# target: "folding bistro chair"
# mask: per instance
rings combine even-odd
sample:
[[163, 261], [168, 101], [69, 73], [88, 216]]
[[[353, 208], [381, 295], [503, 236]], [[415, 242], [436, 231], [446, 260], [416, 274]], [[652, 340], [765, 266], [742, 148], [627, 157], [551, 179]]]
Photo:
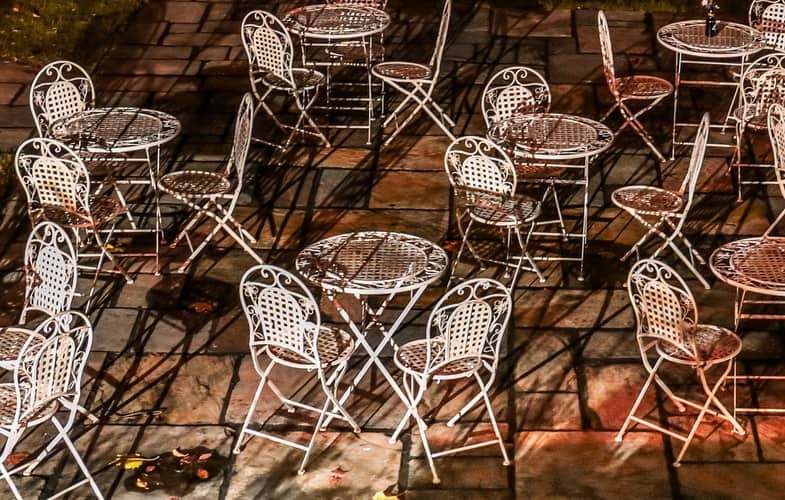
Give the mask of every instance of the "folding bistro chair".
[[746, 67], [740, 83], [741, 105], [733, 111], [730, 117], [736, 122], [736, 147], [730, 167], [736, 167], [737, 195], [738, 202], [742, 202], [742, 186], [749, 184], [769, 184], [772, 182], [760, 181], [748, 181], [742, 180], [741, 169], [747, 167], [770, 168], [771, 164], [758, 162], [748, 163], [742, 162], [743, 143], [747, 131], [754, 132], [761, 132], [767, 129], [769, 108], [774, 104], [785, 104], [785, 52], [775, 52], [763, 56], [755, 60]]
[[[703, 163], [709, 129], [709, 114], [705, 112], [698, 129], [688, 169], [678, 191], [670, 190], [652, 186], [626, 186], [613, 191], [611, 198], [614, 204], [628, 213], [645, 227], [647, 231], [620, 260], [624, 261], [634, 253], [638, 254], [640, 247], [653, 235], [660, 237], [663, 241], [652, 254], [651, 258], [657, 258], [666, 247], [671, 248], [707, 290], [711, 287], [695, 267], [695, 259], [701, 264], [705, 264], [704, 260], [682, 232], [683, 227], [692, 204], [697, 183]], [[676, 244], [677, 237], [684, 243], [689, 259]]]
[[[673, 93], [674, 89], [673, 85], [665, 79], [646, 75], [638, 75], [622, 77], [616, 77], [615, 73], [613, 53], [608, 25], [604, 12], [601, 9], [598, 13], [598, 25], [604, 72], [610, 92], [614, 100], [614, 104], [603, 117], [602, 121], [606, 120], [614, 110], [619, 109], [624, 122], [615, 134], [619, 133], [629, 125], [643, 140], [661, 162], [667, 161], [654, 144], [650, 134], [639, 120], [640, 117]], [[636, 112], [632, 111], [628, 105], [629, 101], [636, 101], [648, 104]]]
[[[386, 128], [394, 119], [396, 123], [396, 130], [385, 140], [384, 145], [389, 145], [402, 129], [406, 127], [415, 115], [421, 110], [425, 111], [428, 115], [445, 133], [451, 140], [455, 140], [454, 134], [450, 131], [450, 127], [454, 127], [455, 123], [433, 99], [433, 94], [440, 72], [442, 60], [449, 24], [451, 8], [451, 0], [445, 0], [444, 4], [434, 51], [428, 64], [400, 61], [390, 61], [379, 63], [371, 68], [372, 74], [391, 87], [402, 93], [405, 97], [389, 115], [383, 123], [382, 129]], [[413, 107], [402, 123], [398, 124], [398, 116], [410, 103]]]
[[[280, 148], [288, 148], [296, 132], [316, 136], [325, 146], [330, 147], [330, 143], [322, 131], [309, 114], [309, 110], [317, 96], [319, 88], [325, 81], [325, 75], [313, 69], [293, 68], [293, 45], [289, 33], [280, 20], [271, 13], [260, 10], [255, 10], [248, 13], [243, 20], [241, 31], [243, 44], [249, 61], [249, 75], [252, 91], [257, 102], [254, 113], [261, 108], [270, 116], [277, 127], [285, 133], [289, 130], [289, 135], [283, 146], [260, 138], [254, 140]], [[298, 108], [299, 115], [294, 125], [284, 124], [269, 107], [266, 100], [275, 91], [282, 91], [290, 95]], [[302, 127], [309, 126], [311, 131]]]
[[[354, 340], [348, 332], [321, 324], [320, 313], [317, 302], [302, 281], [288, 271], [274, 266], [260, 265], [249, 269], [241, 279], [240, 290], [241, 301], [250, 329], [249, 346], [255, 369], [261, 378], [234, 448], [234, 454], [239, 454], [245, 444], [244, 438], [246, 434], [263, 438], [304, 451], [305, 455], [298, 470], [298, 474], [303, 474], [318, 434], [326, 417], [342, 419], [350, 425], [354, 432], [360, 432], [359, 426], [339, 402], [337, 393], [349, 359], [354, 350]], [[317, 413], [318, 417], [308, 444], [292, 441], [265, 431], [251, 429], [256, 407], [266, 385], [286, 408], [293, 412], [297, 408]], [[324, 405], [320, 408], [285, 397], [270, 378], [272, 370], [277, 365], [310, 372], [315, 371], [325, 396]], [[265, 354], [269, 359], [267, 366], [262, 365]]]
[[[520, 113], [546, 113], [550, 110], [551, 94], [549, 87], [543, 76], [534, 69], [523, 66], [513, 66], [501, 70], [492, 76], [484, 89], [481, 105], [487, 129], [495, 123]], [[557, 219], [552, 221], [537, 221], [536, 225], [558, 223], [562, 234], [566, 234], [561, 207], [555, 185], [560, 182], [567, 169], [562, 166], [535, 162], [529, 157], [518, 158], [513, 150], [511, 157], [516, 170], [519, 182], [530, 184], [548, 184], [540, 202], [545, 202], [549, 195], [553, 197]]]
[[778, 50], [785, 50], [785, 0], [753, 0], [750, 4], [748, 14], [749, 24], [764, 34], [764, 41], [770, 48]]
[[[445, 168], [456, 196], [455, 211], [456, 222], [462, 239], [461, 245], [452, 265], [451, 280], [466, 246], [480, 265], [485, 261], [506, 266], [505, 276], [509, 276], [509, 270], [513, 269], [511, 288], [515, 286], [520, 270], [525, 269], [535, 272], [542, 283], [544, 278], [527, 249], [527, 244], [540, 210], [540, 203], [532, 198], [516, 194], [517, 179], [515, 170], [507, 154], [498, 146], [487, 139], [473, 136], [457, 138], [448, 148], [445, 154]], [[490, 226], [498, 229], [505, 235], [506, 251], [505, 261], [481, 256], [469, 239], [474, 223]], [[520, 250], [520, 255], [512, 256], [513, 234]], [[522, 227], [528, 224], [529, 228], [525, 238], [522, 233]], [[530, 267], [523, 268], [524, 259]], [[464, 219], [469, 219], [464, 229]]]
[[[79, 259], [98, 259], [85, 309], [90, 310], [99, 273], [103, 271], [104, 258], [114, 264], [112, 272], [121, 274], [129, 284], [134, 281], [117, 262], [110, 245], [118, 221], [124, 216], [126, 211], [120, 202], [110, 196], [91, 194], [89, 173], [81, 158], [67, 146], [55, 140], [44, 138], [34, 138], [26, 141], [17, 149], [15, 160], [17, 175], [27, 197], [29, 216], [33, 225], [43, 221], [53, 222], [73, 232]], [[91, 239], [95, 240], [99, 252], [86, 252], [81, 249]], [[80, 270], [87, 267], [80, 265]]]
[[[231, 237], [252, 257], [259, 263], [264, 263], [248, 242], [255, 244], [257, 240], [232, 216], [242, 189], [244, 168], [250, 143], [254, 112], [250, 93], [246, 93], [241, 101], [235, 124], [233, 146], [225, 168], [223, 172], [214, 172], [191, 170], [184, 170], [170, 173], [162, 176], [159, 182], [159, 189], [185, 204], [193, 210], [192, 216], [170, 246], [174, 249], [184, 237], [192, 253], [178, 269], [177, 272], [183, 272], [202, 251], [218, 232], [222, 230]], [[195, 249], [188, 233], [205, 218], [211, 218], [215, 223], [214, 227]]]
[[[635, 315], [637, 327], [636, 334], [643, 364], [649, 375], [616, 437], [616, 441], [620, 442], [632, 423], [642, 424], [684, 442], [673, 465], [678, 468], [706, 413], [727, 421], [731, 424], [735, 433], [744, 435], [745, 431], [716, 396], [716, 392], [725, 382], [737, 356], [742, 348], [742, 341], [735, 333], [723, 328], [698, 323], [698, 313], [693, 296], [683, 280], [671, 267], [652, 259], [638, 261], [632, 268], [627, 279], [627, 288]], [[685, 411], [685, 405], [699, 410], [698, 416], [687, 434], [663, 427], [660, 423], [638, 416], [638, 410], [653, 380], [681, 412]], [[659, 373], [665, 362], [694, 369], [706, 399], [702, 401], [693, 401], [675, 395], [666, 383], [660, 378]], [[709, 384], [706, 374], [712, 367], [725, 365], [713, 386]], [[652, 366], [651, 359], [652, 355], [656, 360]]]
[[69, 235], [63, 228], [51, 222], [43, 221], [36, 225], [29, 236], [25, 247], [24, 262], [25, 293], [23, 306], [17, 325], [0, 329], [0, 369], [11, 370], [18, 359], [19, 353], [29, 338], [30, 330], [22, 327], [36, 317], [46, 318], [70, 309], [77, 286], [77, 256]]
[[[407, 397], [409, 409], [390, 440], [395, 441], [411, 416], [415, 420], [435, 483], [440, 482], [434, 463], [435, 458], [485, 446], [498, 444], [502, 453], [504, 466], [509, 465], [510, 461], [489, 398], [489, 390], [494, 381], [499, 359], [499, 352], [512, 309], [512, 300], [509, 290], [497, 281], [482, 278], [462, 282], [446, 292], [431, 312], [426, 328], [426, 339], [412, 341], [400, 346], [394, 356], [394, 362], [403, 372], [403, 387]], [[479, 393], [448, 423], [449, 427], [472, 406], [482, 399], [488, 412], [494, 434], [494, 439], [436, 452], [431, 451], [427, 436], [427, 425], [417, 409], [430, 385], [451, 381], [472, 379], [476, 380]]]
[[[0, 383], [0, 433], [5, 439], [0, 458], [0, 472], [17, 500], [22, 498], [12, 478], [15, 473], [22, 472], [27, 475], [62, 441], [74, 459], [85, 478], [69, 486], [50, 498], [59, 497], [87, 483], [96, 497], [103, 500], [102, 494], [68, 434], [74, 422], [81, 389], [81, 381], [92, 341], [92, 328], [87, 318], [79, 312], [68, 311], [51, 317], [39, 325], [22, 348], [14, 365], [12, 382]], [[15, 446], [27, 431], [35, 431], [37, 426], [50, 421], [56, 431], [44, 451], [34, 459], [9, 470], [5, 463]]]

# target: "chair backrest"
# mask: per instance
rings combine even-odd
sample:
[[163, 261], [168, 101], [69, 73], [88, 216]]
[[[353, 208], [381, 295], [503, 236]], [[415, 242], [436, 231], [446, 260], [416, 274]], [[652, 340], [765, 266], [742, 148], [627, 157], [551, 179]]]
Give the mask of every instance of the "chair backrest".
[[779, 104], [775, 104], [770, 107], [768, 117], [768, 131], [773, 152], [775, 172], [776, 177], [783, 199], [785, 199], [785, 107]]
[[770, 106], [776, 103], [785, 104], [785, 52], [775, 52], [764, 55], [748, 65], [741, 79], [741, 88], [742, 106], [746, 109], [745, 116], [758, 116], [767, 114]]
[[[240, 285], [240, 298], [250, 329], [250, 348], [257, 371], [261, 372], [261, 368], [257, 361], [257, 356], [265, 351], [279, 363], [301, 368], [314, 368], [320, 366], [317, 350], [315, 344], [321, 323], [319, 308], [312, 294], [301, 280], [286, 270], [272, 265], [259, 265], [249, 269], [242, 277]], [[281, 351], [277, 348], [294, 353], [306, 361], [305, 363], [277, 355]]]
[[89, 173], [82, 160], [73, 150], [56, 140], [44, 138], [32, 138], [21, 144], [16, 153], [15, 161], [18, 178], [27, 195], [28, 203], [28, 212], [34, 225], [42, 218], [46, 207], [58, 207], [72, 216], [87, 220], [91, 217], [89, 204], [90, 186]]
[[254, 114], [254, 109], [252, 98], [250, 93], [245, 93], [239, 106], [235, 122], [232, 148], [227, 165], [226, 172], [227, 176], [231, 175], [232, 171], [236, 172], [237, 178], [237, 189], [241, 189], [245, 164], [251, 140]]
[[504, 195], [511, 195], [515, 193], [517, 182], [516, 172], [513, 164], [508, 155], [497, 145], [488, 139], [476, 136], [466, 136], [455, 139], [448, 147], [445, 154], [445, 169], [454, 188], [472, 191], [479, 191]]
[[628, 292], [635, 315], [639, 340], [648, 338], [665, 341], [691, 355], [696, 355], [686, 340], [688, 334], [698, 322], [698, 313], [694, 298], [683, 279], [669, 266], [654, 259], [643, 259], [634, 264], [629, 273], [627, 283]]
[[24, 258], [25, 282], [25, 298], [19, 323], [25, 324], [29, 312], [36, 311], [51, 316], [70, 309], [77, 286], [77, 255], [68, 232], [55, 223], [45, 221], [37, 224], [33, 229], [27, 241]]
[[680, 192], [687, 197], [687, 206], [691, 205], [699, 176], [703, 165], [710, 127], [710, 118], [707, 111], [702, 117], [696, 134], [687, 172], [680, 187]]
[[483, 114], [487, 127], [516, 113], [524, 113], [545, 112], [549, 111], [551, 102], [551, 94], [547, 83], [542, 75], [533, 69], [523, 66], [516, 66], [503, 69], [494, 74], [484, 88], [481, 105]]
[[253, 10], [246, 15], [242, 22], [241, 35], [244, 47], [248, 58], [251, 82], [254, 86], [256, 79], [260, 73], [271, 73], [289, 83], [293, 85], [293, 78], [291, 72], [293, 60], [293, 44], [288, 31], [279, 19], [271, 13], [261, 10]]
[[603, 71], [610, 91], [615, 98], [619, 98], [619, 92], [616, 83], [614, 60], [613, 51], [610, 34], [606, 17], [601, 9], [598, 13], [598, 26], [600, 45], [603, 62]]
[[763, 33], [765, 42], [769, 47], [780, 50], [785, 50], [785, 0], [753, 0], [750, 5], [749, 12], [749, 24]]
[[370, 7], [382, 10], [386, 9], [387, 0], [327, 0], [326, 4], [331, 4], [348, 5], [355, 6]]
[[92, 327], [87, 317], [81, 313], [73, 311], [67, 311], [46, 319], [35, 330], [36, 335], [30, 337], [19, 354], [14, 370], [14, 383], [16, 387], [16, 413], [13, 424], [26, 426], [34, 425], [47, 419], [55, 413], [63, 401], [70, 401], [65, 407], [70, 411], [66, 431], [71, 424], [78, 406], [81, 387], [81, 380], [92, 343]]
[[[485, 278], [478, 278], [462, 282], [447, 291], [437, 303], [431, 313], [426, 329], [426, 337], [428, 341], [428, 351], [426, 363], [429, 372], [438, 372], [440, 368], [449, 363], [465, 361], [467, 367], [479, 368], [484, 359], [489, 369], [494, 370], [498, 363], [501, 342], [508, 325], [512, 307], [512, 300], [509, 290], [497, 281]], [[438, 338], [443, 344], [443, 355], [437, 360], [433, 360], [432, 341]]]
[[429, 65], [432, 70], [432, 77], [435, 82], [440, 72], [443, 54], [448, 33], [451, 11], [451, 0], [445, 0], [444, 3], [439, 25], [439, 28], [433, 53], [430, 60]]
[[55, 61], [44, 66], [33, 80], [29, 96], [30, 107], [39, 136], [44, 137], [48, 136], [51, 126], [55, 121], [72, 116], [86, 109], [93, 107], [95, 95], [93, 85], [89, 75], [82, 67], [75, 63], [67, 61]]

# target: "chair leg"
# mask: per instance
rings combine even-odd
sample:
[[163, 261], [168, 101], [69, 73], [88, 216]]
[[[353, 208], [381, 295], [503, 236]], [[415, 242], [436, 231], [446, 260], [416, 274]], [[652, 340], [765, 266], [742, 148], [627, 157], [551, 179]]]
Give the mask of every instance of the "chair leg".
[[0, 472], [7, 483], [13, 495], [16, 500], [23, 500], [23, 499], [19, 492], [17, 487], [13, 481], [6, 467], [0, 462]]
[[82, 459], [65, 430], [54, 416], [50, 419], [57, 429], [63, 441], [73, 457], [88, 483], [89, 483], [94, 494], [99, 500], [103, 500], [103, 496], [93, 478], [90, 472], [87, 468]]
[[319, 430], [324, 420], [329, 406], [331, 402], [331, 398], [327, 397], [313, 430], [312, 435], [297, 473], [299, 475], [303, 475], [309, 458], [319, 432]]
[[640, 391], [631, 409], [622, 426], [615, 437], [615, 442], [621, 442], [625, 433], [643, 400], [648, 389], [664, 359], [660, 357], [655, 364]]
[[495, 417], [491, 403], [487, 393], [487, 387], [483, 384], [479, 374], [475, 372], [475, 378], [480, 388], [482, 398], [484, 399], [487, 410], [488, 411], [492, 426], [503, 456], [503, 465], [506, 466], [510, 465], [509, 457]]
[[256, 410], [257, 405], [270, 372], [275, 364], [272, 360], [263, 373], [251, 404], [238, 437], [237, 443], [233, 451], [234, 454], [239, 454], [244, 444], [243, 437], [250, 425]]

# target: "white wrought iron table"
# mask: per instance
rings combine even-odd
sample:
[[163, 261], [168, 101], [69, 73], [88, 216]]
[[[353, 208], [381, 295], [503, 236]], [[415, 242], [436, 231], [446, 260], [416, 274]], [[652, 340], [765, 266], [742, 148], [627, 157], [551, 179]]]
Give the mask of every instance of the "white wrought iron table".
[[[148, 175], [115, 177], [110, 173], [115, 184], [152, 186], [154, 194], [155, 216], [155, 229], [138, 228], [133, 217], [129, 216], [131, 229], [119, 229], [115, 232], [151, 232], [155, 234], [155, 254], [143, 253], [134, 255], [155, 256], [155, 273], [159, 274], [159, 248], [162, 235], [160, 206], [157, 182], [160, 172], [160, 147], [175, 138], [181, 130], [180, 122], [173, 116], [157, 110], [125, 107], [109, 107], [105, 108], [92, 108], [54, 123], [51, 130], [52, 136], [64, 142], [87, 157], [100, 161], [142, 162], [147, 164]], [[125, 206], [126, 204], [123, 194], [118, 191], [117, 195]], [[143, 153], [142, 157], [128, 156], [132, 153]]]
[[[300, 37], [303, 66], [327, 65], [327, 87], [328, 99], [327, 110], [367, 110], [367, 125], [353, 124], [329, 124], [330, 128], [344, 128], [367, 129], [370, 144], [374, 111], [373, 81], [370, 69], [373, 63], [374, 36], [384, 31], [390, 23], [390, 16], [382, 10], [366, 6], [339, 4], [318, 4], [297, 8], [287, 13], [283, 21], [288, 29]], [[335, 42], [358, 41], [364, 60], [362, 64], [366, 68], [368, 95], [362, 98], [355, 97], [339, 98], [350, 101], [367, 101], [367, 107], [348, 104], [340, 106], [332, 105], [330, 68], [335, 65], [351, 65], [343, 62], [341, 58], [335, 59], [332, 49]], [[306, 56], [306, 47], [322, 47], [327, 55], [327, 61], [308, 60]], [[353, 85], [349, 81], [343, 85]]]
[[585, 250], [587, 243], [589, 166], [596, 156], [610, 147], [615, 136], [610, 128], [600, 122], [579, 116], [551, 113], [532, 113], [530, 114], [516, 114], [496, 122], [488, 130], [488, 138], [498, 144], [507, 151], [514, 163], [517, 170], [532, 168], [560, 166], [568, 170], [580, 170], [582, 175], [577, 180], [565, 180], [561, 182], [582, 186], [584, 192], [582, 222], [579, 232], [575, 232], [575, 227], [566, 233], [533, 231], [533, 235], [557, 236], [568, 238], [580, 238], [580, 257], [558, 256], [535, 256], [534, 260], [547, 260], [580, 261], [579, 280], [583, 280], [583, 270]]
[[[763, 34], [755, 28], [742, 24], [721, 21], [719, 34], [710, 38], [705, 35], [705, 20], [689, 20], [669, 24], [658, 30], [657, 37], [660, 44], [666, 48], [675, 52], [676, 58], [674, 84], [674, 94], [671, 159], [675, 158], [675, 149], [677, 145], [693, 145], [691, 141], [677, 141], [679, 129], [683, 127], [698, 128], [698, 122], [677, 122], [679, 90], [681, 86], [718, 87], [734, 87], [734, 92], [729, 109], [723, 124], [712, 124], [711, 128], [725, 128], [738, 96], [738, 81], [686, 80], [681, 78], [683, 65], [710, 66], [738, 69], [739, 74], [743, 74], [748, 57], [766, 47], [763, 41]], [[706, 146], [719, 147], [736, 147], [731, 143], [709, 142]]]
[[[774, 305], [785, 306], [785, 237], [764, 236], [737, 240], [722, 245], [713, 252], [710, 258], [710, 268], [719, 279], [733, 286], [736, 290], [734, 309], [734, 323], [737, 330], [742, 319], [785, 320], [785, 314], [744, 312], [744, 305]], [[736, 399], [736, 380], [785, 380], [785, 376], [769, 375], [736, 375], [734, 370], [734, 375], [730, 377], [734, 382], [734, 404]], [[777, 413], [785, 412], [785, 408], [752, 408], [738, 407], [734, 405], [737, 412], [754, 412]], [[764, 297], [759, 299], [748, 299], [747, 294]]]
[[[308, 282], [321, 288], [325, 293], [367, 354], [369, 358], [362, 366], [340, 399], [342, 405], [374, 363], [399, 398], [408, 406], [407, 399], [398, 384], [381, 361], [380, 355], [384, 347], [394, 343], [392, 338], [426, 288], [443, 274], [447, 268], [448, 258], [444, 250], [430, 241], [409, 234], [379, 231], [345, 233], [319, 241], [307, 247], [298, 254], [296, 261], [296, 269]], [[391, 301], [399, 294], [409, 292], [409, 299], [392, 324], [388, 328], [382, 323], [381, 316]], [[362, 306], [362, 317], [359, 326], [356, 318], [352, 318], [341, 302], [341, 294], [354, 296]], [[365, 337], [374, 328], [379, 330], [383, 337], [377, 346], [372, 346]], [[382, 303], [372, 306], [368, 300], [373, 297], [380, 299]]]

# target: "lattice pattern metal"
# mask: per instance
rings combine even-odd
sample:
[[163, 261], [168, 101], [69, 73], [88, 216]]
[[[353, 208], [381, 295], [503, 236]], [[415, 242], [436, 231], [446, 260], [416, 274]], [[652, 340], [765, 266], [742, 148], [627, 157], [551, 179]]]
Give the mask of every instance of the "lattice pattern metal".
[[523, 66], [517, 66], [503, 69], [494, 74], [484, 88], [481, 105], [483, 114], [487, 127], [500, 120], [508, 118], [517, 113], [548, 112], [550, 108], [551, 94], [547, 83], [542, 75], [533, 69]]
[[55, 61], [44, 66], [35, 77], [32, 83], [30, 93], [30, 107], [39, 135], [45, 137], [50, 135], [50, 128], [55, 121], [75, 115], [85, 110], [93, 107], [95, 98], [93, 85], [89, 75], [82, 67], [75, 63], [67, 61]]

